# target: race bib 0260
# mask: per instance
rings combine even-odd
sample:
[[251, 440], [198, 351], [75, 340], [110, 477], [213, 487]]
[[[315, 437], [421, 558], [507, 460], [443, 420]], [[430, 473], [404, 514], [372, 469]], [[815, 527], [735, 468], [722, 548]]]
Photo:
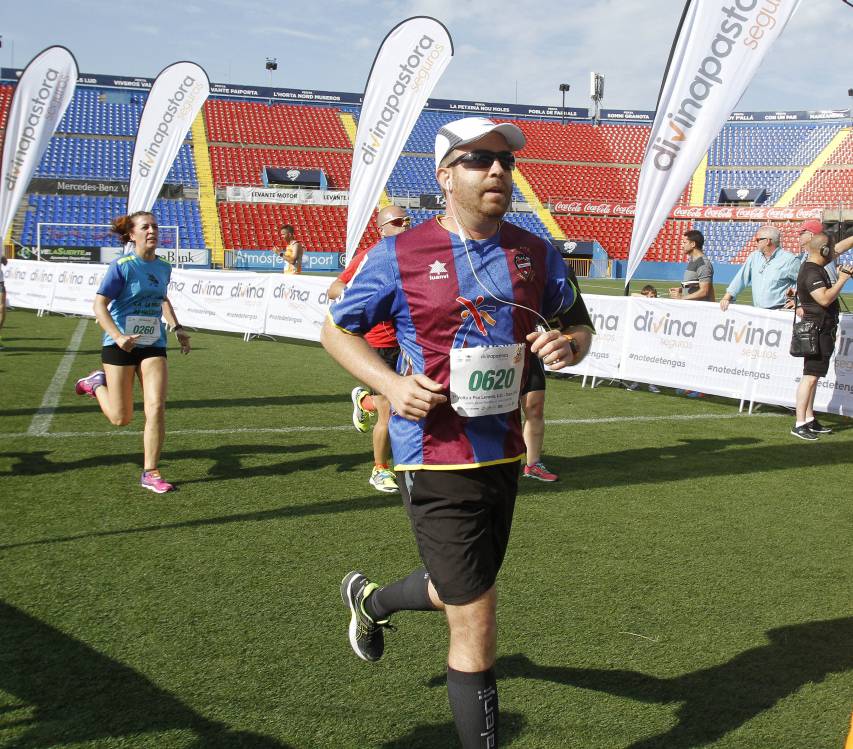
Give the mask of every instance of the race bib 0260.
[[139, 335], [136, 345], [141, 346], [150, 346], [157, 342], [161, 335], [161, 320], [155, 317], [141, 316], [128, 316], [125, 321], [125, 335]]
[[518, 408], [521, 379], [523, 375], [525, 344], [512, 344], [501, 346], [452, 349], [450, 353], [450, 402], [453, 409], [462, 416], [471, 417], [505, 413]]

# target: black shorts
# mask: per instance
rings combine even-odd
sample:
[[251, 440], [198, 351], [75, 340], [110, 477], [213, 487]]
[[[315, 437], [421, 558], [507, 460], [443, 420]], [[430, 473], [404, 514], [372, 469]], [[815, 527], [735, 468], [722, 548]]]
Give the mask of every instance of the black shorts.
[[544, 362], [538, 356], [531, 354], [527, 369], [527, 379], [525, 385], [520, 392], [522, 396], [530, 392], [543, 391], [546, 389], [545, 373]]
[[396, 369], [400, 351], [400, 347], [385, 347], [381, 348], [375, 348], [374, 350], [392, 370], [396, 372]]
[[819, 377], [824, 377], [828, 373], [830, 360], [834, 350], [837, 327], [833, 327], [825, 330], [821, 330], [818, 337], [819, 347], [819, 353], [812, 356], [804, 356], [803, 374]]
[[101, 358], [103, 363], [118, 366], [137, 366], [144, 359], [155, 357], [167, 357], [166, 347], [135, 347], [129, 352], [121, 349], [117, 344], [102, 347], [102, 354]]
[[519, 464], [513, 462], [469, 469], [440, 471], [427, 470], [405, 471], [399, 484], [422, 560], [442, 601], [452, 605], [461, 605], [474, 600], [493, 586], [505, 555], [509, 538], [518, 484]]

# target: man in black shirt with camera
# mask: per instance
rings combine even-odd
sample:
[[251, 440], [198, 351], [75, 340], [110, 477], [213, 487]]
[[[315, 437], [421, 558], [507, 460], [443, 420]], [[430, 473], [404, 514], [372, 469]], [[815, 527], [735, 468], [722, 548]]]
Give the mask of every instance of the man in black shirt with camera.
[[841, 253], [831, 246], [827, 234], [821, 232], [814, 235], [807, 244], [808, 257], [801, 267], [797, 281], [797, 295], [803, 311], [803, 319], [816, 321], [818, 328], [818, 353], [804, 356], [803, 374], [798, 387], [796, 397], [796, 422], [791, 431], [792, 435], [807, 441], [816, 441], [819, 434], [828, 434], [832, 430], [816, 421], [813, 408], [818, 379], [826, 375], [834, 348], [839, 316], [838, 298], [844, 285], [853, 275], [853, 267], [845, 266], [839, 267], [838, 279], [834, 284], [824, 268]]

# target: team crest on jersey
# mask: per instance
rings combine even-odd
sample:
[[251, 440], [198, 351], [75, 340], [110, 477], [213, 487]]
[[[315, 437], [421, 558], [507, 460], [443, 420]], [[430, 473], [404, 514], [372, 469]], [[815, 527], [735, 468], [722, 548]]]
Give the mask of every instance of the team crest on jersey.
[[429, 280], [433, 281], [436, 280], [444, 280], [450, 278], [445, 264], [438, 260], [435, 260], [429, 267]]
[[534, 274], [531, 257], [523, 251], [528, 248], [521, 248], [522, 251], [517, 252], [514, 256], [514, 263], [520, 277], [525, 281], [530, 281], [533, 277]]

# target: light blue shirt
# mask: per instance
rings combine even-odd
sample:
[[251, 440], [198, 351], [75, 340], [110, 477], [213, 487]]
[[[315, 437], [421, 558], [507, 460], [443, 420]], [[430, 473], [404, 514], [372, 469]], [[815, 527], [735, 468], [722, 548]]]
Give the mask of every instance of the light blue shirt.
[[784, 306], [786, 299], [786, 291], [796, 283], [801, 261], [798, 256], [777, 247], [768, 260], [761, 250], [756, 250], [750, 254], [727, 288], [726, 293], [731, 294], [733, 301], [741, 291], [748, 286], [752, 286], [753, 306], [767, 309]]

